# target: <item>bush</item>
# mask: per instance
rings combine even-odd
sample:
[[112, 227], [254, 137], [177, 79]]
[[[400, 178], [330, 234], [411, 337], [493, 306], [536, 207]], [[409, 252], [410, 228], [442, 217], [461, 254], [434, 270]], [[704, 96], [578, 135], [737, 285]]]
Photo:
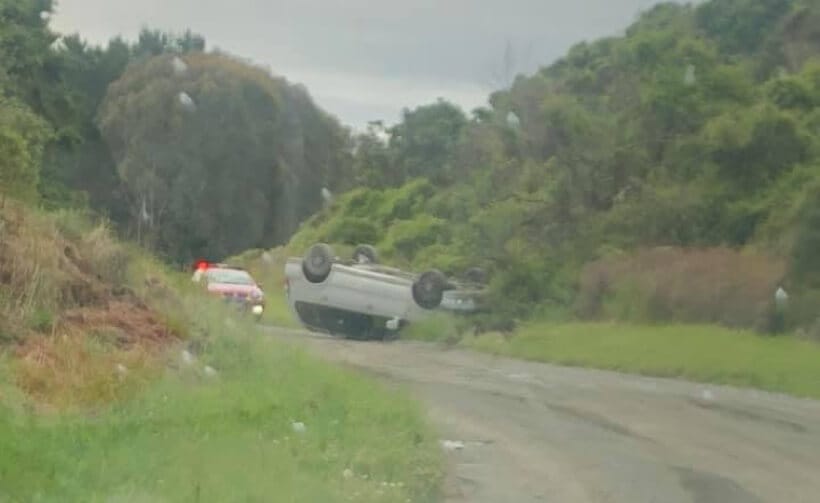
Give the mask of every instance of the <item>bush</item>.
[[393, 224], [387, 232], [383, 247], [385, 254], [396, 254], [406, 259], [412, 259], [418, 251], [437, 242], [443, 236], [447, 227], [445, 221], [423, 214], [412, 220], [402, 220]]
[[644, 322], [670, 321], [700, 323], [706, 322], [761, 330], [766, 328], [775, 290], [784, 275], [785, 267], [782, 261], [759, 255], [741, 253], [727, 248], [687, 249], [667, 247], [642, 250], [628, 256], [604, 259], [587, 265], [582, 272], [576, 310], [579, 316], [586, 319], [613, 319]]
[[379, 241], [381, 232], [377, 225], [370, 220], [364, 218], [346, 216], [335, 219], [329, 223], [328, 228], [325, 233], [326, 240], [333, 243], [338, 243], [350, 245], [357, 245], [363, 243], [373, 243]]

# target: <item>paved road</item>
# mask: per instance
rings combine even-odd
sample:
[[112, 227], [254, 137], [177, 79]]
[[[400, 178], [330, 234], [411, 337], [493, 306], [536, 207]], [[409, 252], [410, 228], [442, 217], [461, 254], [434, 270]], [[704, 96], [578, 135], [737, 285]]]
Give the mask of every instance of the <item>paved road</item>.
[[445, 501], [457, 503], [600, 502], [658, 503], [820, 502], [820, 402], [796, 399], [767, 393], [523, 362], [415, 343], [363, 343], [307, 335], [296, 332], [279, 332], [280, 336], [306, 344], [315, 353], [330, 360], [359, 368], [410, 389], [425, 402], [442, 439], [456, 442], [448, 452], [451, 469]]

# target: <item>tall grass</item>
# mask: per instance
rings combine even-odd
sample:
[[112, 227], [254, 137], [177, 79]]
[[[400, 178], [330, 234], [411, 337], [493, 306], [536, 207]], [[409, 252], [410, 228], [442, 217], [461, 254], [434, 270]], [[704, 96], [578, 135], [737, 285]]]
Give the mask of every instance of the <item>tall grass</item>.
[[766, 256], [740, 252], [725, 248], [697, 249], [690, 250], [670, 247], [642, 250], [630, 255], [604, 259], [586, 266], [581, 275], [577, 309], [579, 316], [588, 319], [605, 319], [638, 322], [714, 323], [732, 327], [740, 327], [765, 331], [769, 326], [774, 294], [785, 274], [785, 265], [782, 261]]

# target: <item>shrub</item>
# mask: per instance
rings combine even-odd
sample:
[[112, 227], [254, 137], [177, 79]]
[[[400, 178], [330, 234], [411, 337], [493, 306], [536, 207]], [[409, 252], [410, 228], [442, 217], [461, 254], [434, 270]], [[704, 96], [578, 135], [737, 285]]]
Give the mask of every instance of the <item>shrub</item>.
[[402, 220], [395, 223], [389, 228], [384, 243], [384, 251], [388, 254], [397, 254], [407, 259], [411, 259], [418, 251], [437, 242], [447, 228], [445, 221], [423, 214], [412, 220]]
[[335, 219], [329, 223], [328, 227], [324, 235], [324, 240], [334, 243], [338, 243], [350, 245], [357, 245], [363, 243], [374, 243], [378, 241], [380, 236], [380, 230], [374, 222], [365, 218], [353, 217], [346, 216]]
[[781, 261], [760, 255], [741, 253], [727, 248], [687, 249], [666, 247], [641, 250], [631, 255], [600, 260], [587, 265], [582, 272], [576, 310], [583, 319], [615, 319], [646, 322], [670, 321], [719, 323], [729, 326], [761, 329], [765, 328], [772, 303], [773, 295], [784, 275], [785, 267]]

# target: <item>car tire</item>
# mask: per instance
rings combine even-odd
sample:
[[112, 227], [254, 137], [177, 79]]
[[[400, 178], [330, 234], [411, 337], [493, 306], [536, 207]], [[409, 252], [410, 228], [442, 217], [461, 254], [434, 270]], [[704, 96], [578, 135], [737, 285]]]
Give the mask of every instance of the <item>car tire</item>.
[[354, 262], [361, 264], [378, 264], [378, 254], [374, 246], [364, 244], [357, 246], [353, 253], [352, 258]]
[[335, 255], [333, 249], [329, 245], [320, 243], [311, 247], [305, 255], [302, 262], [302, 268], [305, 278], [312, 283], [321, 283], [326, 280], [331, 271]]
[[421, 274], [412, 286], [412, 295], [414, 300], [419, 307], [428, 310], [432, 310], [439, 307], [443, 299], [444, 292], [448, 287], [448, 282], [444, 274], [437, 270], [430, 270]]

